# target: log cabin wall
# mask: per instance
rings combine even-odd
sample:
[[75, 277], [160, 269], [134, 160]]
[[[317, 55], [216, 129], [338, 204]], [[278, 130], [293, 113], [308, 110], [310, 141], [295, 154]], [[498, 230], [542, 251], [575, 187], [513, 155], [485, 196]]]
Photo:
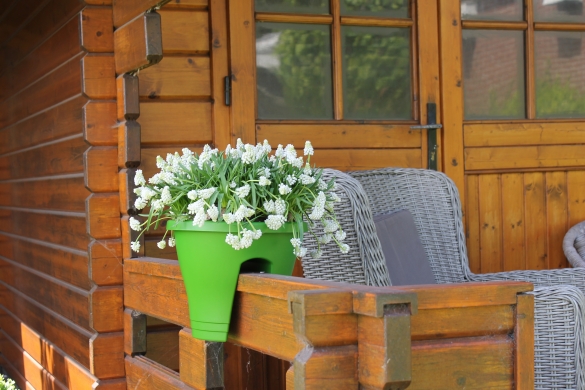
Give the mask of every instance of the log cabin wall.
[[0, 362], [21, 388], [88, 389], [125, 389], [123, 357], [122, 276], [118, 183], [115, 159], [117, 148], [115, 89], [111, 0], [70, 0], [24, 1], [4, 1], [0, 17]]

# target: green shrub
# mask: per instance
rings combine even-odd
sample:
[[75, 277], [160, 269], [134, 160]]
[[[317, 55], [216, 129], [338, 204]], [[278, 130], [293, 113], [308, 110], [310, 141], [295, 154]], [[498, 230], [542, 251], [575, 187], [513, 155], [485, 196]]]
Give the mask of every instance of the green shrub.
[[0, 374], [0, 390], [19, 390], [14, 381], [11, 379]]

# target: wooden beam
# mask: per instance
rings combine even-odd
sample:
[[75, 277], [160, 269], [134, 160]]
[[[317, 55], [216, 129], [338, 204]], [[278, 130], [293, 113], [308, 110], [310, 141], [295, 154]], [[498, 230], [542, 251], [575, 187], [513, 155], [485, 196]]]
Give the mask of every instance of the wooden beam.
[[181, 381], [188, 385], [198, 389], [218, 389], [223, 388], [224, 382], [223, 371], [224, 363], [224, 354], [223, 343], [202, 341], [193, 337], [189, 329], [183, 329], [179, 333], [180, 368], [179, 372]]
[[117, 147], [90, 147], [83, 155], [83, 163], [85, 174], [85, 185], [91, 192], [118, 192], [118, 180]]
[[161, 22], [160, 15], [155, 12], [146, 13], [124, 26], [117, 29], [114, 33], [115, 59], [115, 67], [117, 75], [133, 71], [147, 67], [157, 63], [162, 59], [162, 41]]
[[136, 120], [140, 115], [139, 86], [139, 80], [137, 76], [128, 74], [122, 74], [117, 79], [117, 117], [119, 121], [130, 120]]
[[88, 247], [89, 261], [89, 276], [94, 284], [100, 286], [121, 285], [123, 281], [122, 247], [120, 238], [115, 240], [95, 240], [91, 241]]
[[89, 101], [83, 108], [83, 126], [84, 140], [92, 146], [113, 146], [117, 145], [117, 138], [116, 103], [109, 101]]
[[131, 309], [124, 309], [124, 350], [127, 355], [134, 356], [140, 354], [145, 354], [147, 350], [147, 321], [146, 315]]
[[118, 167], [123, 168], [135, 168], [140, 165], [141, 157], [141, 147], [142, 129], [140, 124], [135, 121], [131, 120], [120, 123], [118, 127]]
[[119, 202], [119, 195], [116, 193], [103, 194], [93, 193], [86, 200], [87, 232], [93, 239], [114, 239], [120, 237], [121, 232], [120, 223], [120, 213], [118, 208]]
[[168, 2], [170, 0], [112, 0], [113, 8], [113, 17], [114, 27], [119, 28], [139, 15], [150, 9]]
[[84, 49], [89, 52], [110, 53], [114, 52], [113, 35], [113, 21], [112, 8], [100, 8], [88, 7], [80, 12], [81, 26], [81, 44]]

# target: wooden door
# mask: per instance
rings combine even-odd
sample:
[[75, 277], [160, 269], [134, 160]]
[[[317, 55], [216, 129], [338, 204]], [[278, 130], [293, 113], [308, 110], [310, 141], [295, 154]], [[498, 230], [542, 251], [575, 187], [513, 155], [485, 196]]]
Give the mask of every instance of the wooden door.
[[582, 2], [561, 0], [442, 0], [439, 14], [443, 115], [443, 155], [444, 171], [455, 180], [464, 198], [469, 255], [472, 270], [483, 273], [517, 269], [540, 269], [564, 267], [567, 263], [562, 252], [562, 239], [569, 227], [585, 219], [585, 49], [585, 15]]
[[250, 143], [267, 139], [274, 145], [291, 143], [301, 150], [306, 140], [311, 140], [317, 152], [312, 160], [316, 164], [345, 170], [368, 169], [387, 166], [427, 167], [427, 135], [425, 130], [414, 130], [410, 127], [427, 123], [427, 103], [439, 103], [439, 72], [437, 26], [437, 3], [430, 1], [391, 0], [382, 2], [335, 0], [229, 0], [229, 7], [232, 92], [231, 97], [232, 143], [238, 137]]

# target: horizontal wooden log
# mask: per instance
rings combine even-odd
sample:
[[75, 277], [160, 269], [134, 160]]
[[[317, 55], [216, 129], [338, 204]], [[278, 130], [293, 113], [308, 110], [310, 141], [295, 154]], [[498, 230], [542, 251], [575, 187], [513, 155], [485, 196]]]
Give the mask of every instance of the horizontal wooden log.
[[106, 287], [96, 287], [92, 289], [89, 294], [89, 300], [90, 312], [89, 325], [96, 331], [100, 333], [114, 332], [123, 331], [124, 327], [123, 322], [123, 290], [122, 286], [108, 286]]
[[89, 99], [116, 99], [115, 63], [113, 54], [89, 54], [82, 58], [82, 70], [83, 92]]
[[23, 208], [27, 208], [81, 212], [85, 211], [85, 198], [90, 194], [84, 186], [84, 180], [82, 176], [76, 177], [59, 179], [39, 180], [19, 182], [8, 182], [0, 183], [0, 206], [9, 206]]
[[211, 93], [210, 57], [182, 56], [179, 57], [169, 57], [165, 58], [157, 65], [146, 69], [139, 74], [140, 82], [140, 97], [151, 99], [162, 99], [196, 97], [209, 97]]
[[119, 28], [128, 22], [152, 8], [166, 1], [162, 0], [113, 0], [113, 11], [114, 27]]
[[330, 149], [347, 148], [419, 148], [422, 144], [422, 130], [411, 130], [409, 125], [390, 125], [338, 124], [318, 125], [296, 124], [268, 124], [258, 123], [256, 127], [256, 137], [260, 142], [267, 138], [274, 147], [278, 144], [292, 144], [297, 148], [304, 148], [305, 142], [309, 139], [315, 148], [325, 148]]
[[209, 52], [209, 16], [208, 12], [196, 11], [191, 12], [168, 10], [162, 9], [159, 11], [161, 16], [162, 38], [162, 46], [164, 54], [203, 54]]
[[112, 239], [121, 237], [120, 214], [118, 207], [119, 203], [119, 194], [115, 193], [103, 194], [99, 194], [93, 193], [86, 200], [87, 232], [93, 239]]
[[141, 141], [143, 145], [149, 145], [154, 144], [158, 145], [171, 144], [186, 145], [211, 143], [212, 139], [211, 116], [211, 104], [207, 102], [150, 102], [141, 104], [141, 115], [138, 121], [141, 125]]
[[0, 309], [0, 314], [4, 314], [0, 323], [0, 327], [8, 335], [37, 362], [43, 364], [44, 368], [62, 383], [77, 386], [80, 388], [90, 388], [96, 383], [96, 378], [85, 368], [65, 354], [62, 350], [58, 348], [11, 314], [7, 314], [4, 310]]
[[[515, 169], [540, 168], [575, 167], [581, 166], [585, 164], [585, 157], [582, 152], [582, 145], [556, 145], [554, 146], [527, 146], [505, 147], [491, 147], [465, 148], [465, 169], [470, 170]], [[514, 156], [513, 160], [509, 156]]]
[[[162, 58], [162, 44], [160, 15], [155, 12], [151, 12], [133, 20], [132, 22], [118, 29], [114, 33], [114, 40], [116, 71], [117, 75], [143, 68], [158, 63]], [[116, 13], [116, 5], [114, 8], [114, 16]]]
[[422, 168], [422, 156], [421, 149], [340, 149], [336, 150], [332, 149], [317, 149], [311, 159], [311, 164], [315, 164], [320, 167], [326, 167], [333, 168], [344, 171], [372, 169], [391, 166], [396, 167]]
[[207, 0], [171, 0], [164, 5], [164, 9], [205, 9], [208, 5], [209, 1]]
[[122, 331], [115, 333], [103, 333], [94, 335], [90, 341], [90, 370], [93, 375], [100, 379], [108, 379], [117, 378], [125, 376], [124, 363], [124, 335]]
[[113, 17], [112, 8], [101, 8], [87, 7], [80, 13], [81, 27], [81, 43], [83, 48], [88, 52], [113, 53], [114, 49], [113, 38]]
[[140, 356], [133, 358], [127, 356], [125, 360], [128, 390], [196, 390], [192, 387], [187, 385], [181, 381], [177, 373], [146, 358]]
[[62, 103], [48, 110], [38, 114], [24, 121], [0, 130], [0, 154], [22, 149], [76, 134], [83, 128], [83, 111], [82, 107], [86, 104], [87, 100], [84, 96], [79, 95], [71, 100]]
[[118, 127], [118, 166], [121, 168], [134, 168], [140, 166], [141, 154], [141, 147], [140, 149], [142, 134], [141, 126], [138, 122], [130, 120], [120, 123]]
[[21, 389], [25, 389], [28, 390], [32, 388], [32, 387], [26, 380], [22, 375], [11, 363], [7, 358], [0, 354], [0, 363], [7, 373], [8, 377], [14, 380], [16, 385]]
[[581, 122], [559, 122], [557, 123], [502, 123], [468, 124], [464, 125], [464, 138], [466, 147], [505, 146], [534, 145], [544, 145], [581, 144], [585, 143], [585, 125]]
[[90, 5], [94, 5], [103, 6], [112, 5], [112, 0], [84, 0], [86, 4]]
[[139, 80], [137, 76], [128, 74], [123, 74], [118, 77], [116, 81], [117, 85], [117, 117], [119, 121], [130, 120], [135, 120], [140, 116], [139, 86]]
[[3, 20], [3, 22], [0, 26], [0, 42], [6, 41], [14, 32], [14, 30], [23, 24], [29, 16], [32, 11], [36, 11], [45, 4], [36, 4], [35, 2], [28, 0], [30, 1], [22, 1], [17, 3], [14, 1], [4, 1], [3, 3], [4, 9], [0, 12], [0, 16]]
[[145, 239], [144, 246], [144, 253], [146, 257], [174, 260], [178, 260], [176, 251], [176, 247], [174, 248], [167, 246], [163, 249], [158, 248], [157, 243], [161, 240], [162, 236], [157, 237], [149, 237]]
[[123, 282], [123, 272], [122, 249], [121, 240], [97, 240], [91, 241], [88, 248], [89, 258], [89, 277], [93, 283], [99, 286], [121, 285]]
[[[92, 286], [88, 273], [88, 262], [87, 251], [54, 246], [50, 244], [37, 241], [28, 240], [21, 237], [11, 235], [9, 236], [0, 233], [0, 256], [18, 263], [30, 268], [78, 287], [89, 291]], [[120, 265], [119, 276], [119, 280], [122, 280], [122, 271]]]
[[117, 145], [117, 135], [116, 102], [90, 101], [83, 107], [84, 119], [83, 131], [86, 142], [93, 146], [113, 146]]
[[83, 154], [83, 163], [85, 174], [85, 184], [88, 189], [93, 192], [114, 192], [118, 191], [118, 180], [117, 147], [92, 147]]
[[[10, 70], [10, 77], [3, 77], [3, 87], [0, 91], [0, 101], [4, 100], [14, 95], [25, 87], [81, 52], [80, 43], [80, 28], [78, 20], [72, 19], [64, 25], [53, 35], [27, 55], [23, 60], [19, 62], [18, 66]], [[8, 20], [3, 20], [2, 27], [9, 25]], [[24, 2], [19, 2], [19, 7], [26, 4]], [[16, 24], [11, 32], [16, 31]], [[25, 11], [29, 15], [30, 9]]]

